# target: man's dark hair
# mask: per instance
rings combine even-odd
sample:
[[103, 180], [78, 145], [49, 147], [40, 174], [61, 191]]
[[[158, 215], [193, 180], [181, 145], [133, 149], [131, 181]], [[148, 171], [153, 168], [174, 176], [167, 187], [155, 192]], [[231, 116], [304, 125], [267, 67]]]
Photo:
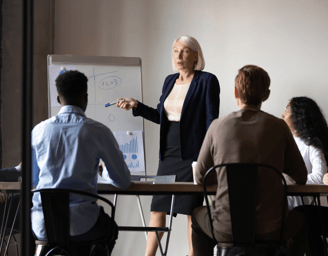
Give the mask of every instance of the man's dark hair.
[[56, 80], [56, 85], [58, 93], [58, 94], [62, 95], [64, 99], [70, 101], [75, 102], [81, 99], [81, 98], [86, 91], [87, 93], [87, 83], [88, 79], [84, 74], [80, 72], [75, 70], [76, 71], [67, 71], [59, 75]]

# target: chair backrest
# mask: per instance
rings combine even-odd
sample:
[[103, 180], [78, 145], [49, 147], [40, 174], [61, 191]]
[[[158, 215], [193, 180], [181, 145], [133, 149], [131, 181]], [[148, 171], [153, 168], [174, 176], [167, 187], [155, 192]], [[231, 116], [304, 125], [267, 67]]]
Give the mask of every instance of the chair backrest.
[[[203, 186], [206, 204], [209, 216], [213, 240], [217, 243], [214, 234], [213, 226], [210, 208], [207, 196], [206, 183], [209, 174], [221, 167], [225, 167], [227, 174], [227, 178], [229, 198], [232, 233], [232, 243], [236, 246], [251, 246], [257, 243], [265, 242], [266, 243], [282, 243], [285, 220], [286, 202], [287, 204], [286, 191], [287, 187], [286, 182], [281, 172], [280, 172], [275, 168], [271, 166], [263, 164], [235, 163], [231, 163], [229, 164], [222, 164], [214, 166], [208, 170], [204, 177]], [[282, 213], [280, 239], [273, 241], [259, 241], [255, 239], [255, 229], [257, 200], [258, 174], [259, 170], [271, 171], [281, 178], [282, 182], [282, 190], [283, 202], [281, 212]], [[222, 172], [222, 168], [218, 170]]]
[[111, 207], [111, 220], [114, 222], [115, 208], [111, 202], [105, 198], [87, 192], [68, 189], [40, 189], [32, 191], [32, 193], [40, 192], [41, 196], [43, 211], [44, 215], [45, 227], [47, 236], [47, 240], [49, 244], [55, 244], [60, 246], [70, 244], [70, 213], [69, 208], [70, 194], [76, 194], [86, 196], [104, 201]]

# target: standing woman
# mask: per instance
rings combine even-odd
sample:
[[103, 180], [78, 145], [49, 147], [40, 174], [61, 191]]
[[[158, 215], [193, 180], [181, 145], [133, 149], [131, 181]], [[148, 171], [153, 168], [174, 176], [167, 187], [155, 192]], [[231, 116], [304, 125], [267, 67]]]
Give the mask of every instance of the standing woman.
[[[293, 97], [287, 106], [285, 112], [282, 117], [289, 127], [292, 132], [297, 145], [300, 151], [308, 171], [307, 184], [316, 184], [323, 185], [323, 177], [326, 172], [327, 174], [328, 152], [328, 128], [325, 118], [316, 102], [307, 97]], [[288, 205], [290, 209], [302, 205], [301, 197], [292, 196], [288, 196]], [[304, 197], [304, 204], [312, 204], [313, 198], [311, 197]]]
[[[218, 80], [215, 75], [203, 71], [205, 63], [201, 47], [195, 38], [188, 36], [183, 36], [174, 41], [173, 46], [173, 67], [178, 73], [170, 75], [165, 79], [160, 99], [156, 109], [147, 106], [142, 103], [131, 98], [124, 98], [116, 105], [127, 110], [132, 108], [134, 116], [141, 116], [150, 121], [160, 124], [160, 157], [157, 175], [176, 175], [176, 181], [192, 182], [193, 178], [191, 165], [193, 161], [196, 161], [205, 135], [208, 128], [214, 119], [218, 118], [219, 112], [219, 98], [220, 88]], [[203, 196], [196, 196], [182, 195], [176, 197], [174, 208], [174, 214], [182, 214], [187, 215], [188, 223], [189, 256], [194, 256], [191, 241], [191, 216], [193, 209], [203, 204]], [[170, 210], [171, 196], [163, 195], [157, 195], [153, 197], [151, 208], [151, 214], [149, 226], [158, 227], [165, 227], [166, 215]], [[158, 245], [155, 232], [149, 232], [147, 240], [146, 256], [155, 256]], [[162, 237], [163, 233], [159, 236]]]

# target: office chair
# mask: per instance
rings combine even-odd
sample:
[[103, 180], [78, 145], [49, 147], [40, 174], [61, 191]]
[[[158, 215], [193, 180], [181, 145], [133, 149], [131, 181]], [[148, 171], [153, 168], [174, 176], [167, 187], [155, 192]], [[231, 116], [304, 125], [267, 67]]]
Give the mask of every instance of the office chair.
[[[285, 215], [287, 199], [286, 194], [287, 187], [286, 182], [281, 172], [271, 166], [263, 164], [232, 163], [230, 164], [221, 164], [214, 166], [207, 171], [204, 177], [203, 186], [204, 193], [208, 215], [210, 219], [210, 224], [212, 236], [215, 243], [218, 247], [218, 256], [239, 256], [243, 255], [262, 256], [278, 255], [285, 250], [283, 238], [285, 223]], [[268, 171], [268, 170], [277, 174], [282, 180], [282, 190], [283, 202], [281, 211], [282, 215], [281, 224], [280, 236], [278, 240], [257, 240], [255, 237], [255, 230], [257, 198], [257, 179], [259, 171]], [[227, 178], [231, 219], [232, 235], [232, 240], [230, 244], [218, 243], [215, 238], [210, 208], [207, 196], [206, 183], [210, 173], [220, 167], [226, 167]], [[224, 168], [217, 171], [224, 171]], [[258, 167], [264, 167], [264, 169]]]
[[[32, 193], [40, 193], [42, 202], [47, 240], [48, 241], [35, 240], [36, 248], [35, 256], [61, 255], [70, 256], [94, 256], [98, 255], [99, 251], [106, 254], [104, 255], [110, 256], [108, 250], [107, 245], [110, 241], [106, 238], [96, 240], [80, 241], [75, 241], [74, 236], [70, 236], [70, 221], [69, 200], [70, 194], [76, 194], [90, 197], [99, 200], [101, 200], [108, 204], [111, 208], [111, 218], [112, 222], [111, 226], [114, 226], [114, 222], [115, 208], [111, 202], [105, 198], [87, 192], [68, 189], [41, 189], [32, 191]], [[113, 234], [111, 239], [115, 239]]]

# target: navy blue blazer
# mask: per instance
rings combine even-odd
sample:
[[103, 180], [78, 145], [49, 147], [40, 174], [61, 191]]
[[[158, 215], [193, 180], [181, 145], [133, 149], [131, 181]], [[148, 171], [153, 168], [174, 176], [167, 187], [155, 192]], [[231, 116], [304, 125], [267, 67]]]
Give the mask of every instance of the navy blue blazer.
[[[214, 119], [218, 118], [220, 101], [219, 97], [220, 91], [220, 87], [219, 82], [215, 75], [207, 72], [196, 71], [184, 101], [180, 121], [180, 136], [181, 156], [182, 160], [191, 159], [196, 161], [204, 138], [207, 130]], [[160, 159], [162, 159], [163, 153], [163, 139], [167, 131], [168, 120], [164, 111], [164, 102], [174, 85], [176, 80], [179, 76], [179, 72], [168, 76], [165, 80], [157, 109], [149, 107], [139, 101], [137, 107], [133, 109], [133, 116], [141, 116], [150, 121], [160, 124]]]

